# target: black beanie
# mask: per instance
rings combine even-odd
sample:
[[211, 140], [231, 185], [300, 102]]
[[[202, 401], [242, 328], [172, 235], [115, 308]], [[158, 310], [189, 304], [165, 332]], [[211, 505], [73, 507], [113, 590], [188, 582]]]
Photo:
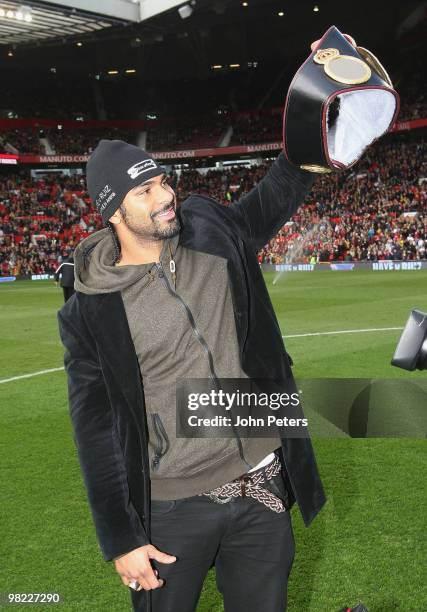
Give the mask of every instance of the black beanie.
[[120, 140], [111, 140], [101, 139], [89, 158], [86, 167], [87, 188], [92, 201], [101, 215], [104, 225], [107, 225], [108, 220], [121, 205], [126, 195], [130, 190], [153, 177], [164, 173], [165, 169], [161, 166], [143, 149]]

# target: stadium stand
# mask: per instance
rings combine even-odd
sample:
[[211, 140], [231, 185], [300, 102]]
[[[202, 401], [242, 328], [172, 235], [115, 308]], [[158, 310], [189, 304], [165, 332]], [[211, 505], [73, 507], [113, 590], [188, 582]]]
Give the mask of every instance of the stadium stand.
[[282, 124], [282, 108], [277, 108], [268, 112], [260, 113], [248, 113], [240, 115], [233, 124], [233, 134], [230, 145], [265, 143], [279, 141], [283, 138], [281, 132]]
[[218, 146], [219, 140], [227, 125], [223, 118], [217, 115], [209, 116], [181, 117], [178, 123], [174, 118], [166, 122], [160, 122], [150, 125], [147, 134], [147, 149], [153, 151], [161, 151], [209, 147], [213, 147]]
[[425, 158], [425, 141], [408, 142], [401, 136], [391, 137], [372, 147], [355, 168], [344, 174], [322, 175], [317, 178], [313, 191], [291, 220], [259, 254], [259, 262], [280, 263], [296, 260], [305, 263], [337, 261], [363, 261], [393, 259], [398, 260], [420, 260], [426, 258], [427, 237], [427, 170]]
[[[146, 132], [146, 148], [150, 151], [167, 151], [222, 146], [222, 138], [231, 126], [232, 132], [228, 144], [232, 146], [276, 142], [282, 140], [282, 106], [259, 110], [233, 112], [217, 111], [203, 114], [183, 115], [136, 122], [139, 126], [131, 129], [110, 125], [106, 127], [85, 127], [79, 128], [62, 125], [59, 119], [52, 127], [44, 127], [42, 123], [34, 123], [33, 127], [21, 128], [4, 128], [7, 122], [3, 121], [0, 126], [0, 151], [6, 151], [6, 143], [21, 154], [48, 155], [41, 138], [47, 139], [54, 154], [77, 155], [89, 154], [101, 138], [119, 138], [131, 143], [137, 143], [139, 134]], [[414, 76], [407, 84], [406, 93], [402, 98], [402, 106], [398, 118], [398, 122], [427, 118], [427, 102], [418, 78]]]
[[[393, 259], [426, 259], [427, 235], [427, 177], [425, 136], [391, 135], [372, 147], [354, 169], [342, 174], [320, 175], [316, 180], [313, 190], [295, 215], [259, 253], [259, 263], [350, 261]], [[52, 273], [61, 262], [63, 254], [91, 232], [102, 227], [100, 216], [92, 207], [83, 178], [50, 175], [42, 179], [31, 180], [24, 174], [12, 174], [3, 169], [0, 178], [0, 266], [2, 275], [37, 274]], [[192, 192], [206, 193], [227, 205], [246, 193], [263, 177], [269, 166], [267, 162], [258, 166], [236, 166], [204, 172], [192, 169], [172, 175], [172, 183], [176, 188], [178, 201], [182, 201]]]
[[85, 129], [80, 132], [73, 129], [64, 129], [60, 130], [52, 128], [49, 128], [44, 130], [46, 136], [56, 154], [72, 154], [83, 155], [90, 154], [100, 139], [104, 138], [111, 139], [120, 139], [130, 143], [135, 144], [136, 138], [135, 132], [118, 128], [100, 129]]
[[22, 128], [18, 129], [13, 129], [0, 131], [0, 151], [3, 152], [9, 150], [7, 145], [12, 145], [12, 150], [14, 149], [21, 154], [44, 154], [45, 152], [40, 143], [38, 135], [30, 128]]
[[[253, 68], [232, 74], [218, 74], [203, 85], [196, 79], [187, 79], [182, 83], [149, 83], [141, 96], [136, 96], [136, 83], [98, 83], [102, 89], [106, 115], [110, 119], [135, 116], [129, 104], [136, 100], [146, 110], [137, 117], [145, 120], [140, 128], [107, 127], [73, 128], [65, 125], [58, 129], [62, 119], [96, 118], [90, 81], [71, 87], [65, 80], [59, 89], [55, 87], [55, 110], [50, 101], [52, 87], [59, 82], [54, 74], [38, 91], [37, 98], [27, 95], [29, 84], [24, 81], [12, 91], [5, 88], [2, 106], [16, 109], [18, 99], [20, 117], [43, 117], [42, 111], [56, 121], [49, 128], [36, 121], [32, 127], [7, 128], [7, 121], [0, 130], [0, 152], [17, 152], [21, 155], [44, 155], [50, 152], [43, 146], [47, 141], [51, 152], [61, 155], [85, 155], [91, 152], [101, 138], [119, 138], [135, 144], [141, 131], [147, 131], [146, 148], [151, 151], [161, 151], [219, 146], [228, 128], [232, 128], [228, 145], [243, 145], [281, 141], [283, 94], [292, 72], [284, 71], [280, 85], [264, 99], [264, 110], [243, 111], [256, 99], [261, 101], [279, 67], [271, 65], [269, 70], [259, 71]], [[352, 261], [391, 259], [425, 259], [427, 239], [425, 132], [424, 128], [388, 136], [371, 148], [355, 168], [343, 174], [322, 175], [317, 178], [313, 190], [291, 220], [259, 254], [260, 263]], [[31, 180], [25, 170], [2, 168], [0, 174], [0, 274], [8, 275], [53, 273], [61, 262], [62, 256], [88, 234], [102, 227], [99, 215], [94, 211], [87, 193], [84, 178], [72, 178], [55, 174]], [[269, 161], [257, 166], [242, 165], [204, 171], [190, 168], [172, 176], [179, 202], [193, 192], [205, 193], [227, 205], [251, 189], [264, 175], [269, 165]], [[402, 104], [398, 121], [427, 118], [427, 105], [423, 85], [423, 68], [418, 61], [399, 81]], [[148, 118], [147, 111], [155, 108], [159, 113]], [[181, 115], [172, 117], [171, 108], [180, 110]], [[265, 108], [267, 100], [272, 108]]]

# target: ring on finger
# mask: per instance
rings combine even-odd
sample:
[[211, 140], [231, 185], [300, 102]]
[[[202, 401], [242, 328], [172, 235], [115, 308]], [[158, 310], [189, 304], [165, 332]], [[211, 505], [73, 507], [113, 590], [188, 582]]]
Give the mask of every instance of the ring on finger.
[[138, 581], [136, 580], [130, 580], [127, 586], [131, 588], [136, 591], [138, 591], [142, 589], [142, 587]]

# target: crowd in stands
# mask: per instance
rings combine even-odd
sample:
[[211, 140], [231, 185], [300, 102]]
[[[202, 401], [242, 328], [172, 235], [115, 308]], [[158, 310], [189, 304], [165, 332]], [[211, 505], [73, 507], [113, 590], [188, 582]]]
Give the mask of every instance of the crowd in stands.
[[410, 72], [406, 73], [401, 89], [400, 83], [395, 85], [400, 94], [401, 100], [401, 107], [399, 115], [399, 121], [407, 121], [407, 120], [423, 118], [427, 117], [427, 99], [425, 91], [425, 68], [423, 58], [418, 58], [417, 63]]
[[37, 133], [32, 128], [20, 128], [18, 129], [12, 129], [0, 131], [0, 152], [5, 152], [16, 153], [17, 150], [22, 155], [32, 154], [37, 155], [44, 154], [44, 149], [40, 143]]
[[[16, 150], [22, 155], [47, 155], [47, 151], [40, 139], [44, 137], [48, 140], [52, 152], [56, 154], [68, 154], [81, 155], [90, 154], [100, 138], [118, 138], [135, 144], [140, 133], [146, 132], [147, 136], [145, 148], [150, 151], [168, 151], [221, 146], [228, 127], [232, 127], [231, 140], [226, 143], [231, 146], [282, 141], [282, 108], [278, 107], [267, 111], [257, 111], [235, 114], [224, 113], [201, 116], [189, 116], [145, 122], [141, 127], [130, 129], [123, 129], [119, 127], [75, 129], [63, 126], [52, 128], [40, 128], [0, 129], [0, 151]], [[427, 117], [427, 102], [421, 93], [414, 97], [411, 105], [406, 104], [404, 99], [398, 121]]]
[[427, 116], [427, 101], [426, 97], [424, 93], [419, 93], [419, 95], [416, 95], [414, 101], [410, 103], [403, 99], [401, 109], [399, 114], [398, 121], [407, 121], [415, 119], [426, 118]]
[[220, 138], [227, 127], [227, 120], [218, 115], [208, 116], [198, 116], [179, 118], [179, 120], [170, 120], [150, 125], [147, 134], [147, 149], [153, 151], [167, 151], [179, 149], [185, 149], [211, 147], [218, 146]]
[[45, 178], [36, 180], [18, 175], [7, 176], [3, 171], [0, 181], [0, 275], [19, 275], [53, 273], [66, 253], [72, 250], [82, 237], [100, 227], [99, 214], [93, 210], [87, 193], [84, 179], [52, 175]]
[[394, 140], [383, 140], [373, 146], [355, 168], [344, 173], [321, 175], [317, 178], [311, 195], [274, 239], [259, 254], [260, 261], [271, 263], [287, 263], [295, 260], [307, 263], [338, 261], [411, 260], [427, 259], [427, 170], [425, 141], [407, 142], [401, 137], [394, 137]]
[[233, 133], [230, 145], [241, 145], [282, 141], [282, 110], [279, 108], [267, 113], [248, 113], [241, 116], [233, 123]]
[[[424, 139], [416, 140], [393, 134], [385, 138], [371, 148], [354, 168], [346, 172], [318, 176], [311, 191], [294, 216], [258, 254], [259, 263], [362, 261], [391, 259], [416, 260], [427, 259], [427, 182], [426, 145]], [[43, 178], [31, 179], [26, 174], [11, 174], [3, 170], [0, 176], [0, 274], [8, 275], [53, 273], [66, 253], [72, 250], [82, 238], [103, 227], [100, 216], [94, 209], [87, 194], [84, 177], [80, 174], [73, 177], [48, 175]], [[239, 199], [263, 178], [271, 162], [252, 166], [233, 166], [225, 169], [187, 170], [171, 174], [171, 183], [176, 190], [179, 203], [192, 193], [204, 193], [227, 205]]]
[[47, 139], [54, 154], [79, 155], [90, 154], [101, 138], [114, 139], [121, 139], [134, 144], [138, 133], [134, 130], [126, 130], [115, 127], [103, 128], [86, 128], [80, 131], [69, 128], [63, 128], [61, 125], [61, 129], [55, 128], [23, 128], [5, 131], [0, 131], [0, 151], [12, 151], [16, 150], [22, 155], [47, 155], [48, 153], [42, 139]]
[[103, 129], [97, 128], [85, 129], [79, 132], [73, 129], [60, 129], [50, 128], [43, 131], [56, 155], [61, 154], [86, 155], [91, 153], [101, 139], [119, 139], [134, 144], [137, 134], [135, 131], [126, 130], [118, 128], [113, 128]]

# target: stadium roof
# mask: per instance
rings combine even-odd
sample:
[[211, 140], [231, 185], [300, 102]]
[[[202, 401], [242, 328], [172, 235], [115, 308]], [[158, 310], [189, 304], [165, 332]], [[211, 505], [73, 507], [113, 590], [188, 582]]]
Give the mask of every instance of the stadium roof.
[[[294, 55], [297, 62], [306, 56], [311, 41], [316, 39], [332, 24], [353, 35], [358, 42], [386, 60], [403, 50], [402, 40], [397, 36], [398, 28], [426, 3], [415, 0], [405, 2], [390, 0], [393, 10], [384, 11], [383, 5], [369, 0], [359, 0], [357, 10], [349, 10], [348, 4], [338, 0], [288, 3], [283, 0], [180, 0], [56, 0], [21, 0], [32, 12], [33, 21], [29, 22], [0, 16], [0, 68], [3, 82], [23, 79], [27, 71], [40, 75], [55, 69], [59, 75], [104, 76], [114, 69], [116, 81], [130, 69], [136, 78], [170, 80], [189, 76], [204, 77], [211, 75], [213, 66], [245, 66], [256, 63], [262, 70], [268, 61], [285, 66]], [[22, 3], [17, 0], [0, 0], [0, 9], [18, 11]], [[369, 12], [369, 24], [365, 19]]]
[[0, 44], [5, 45], [36, 42], [44, 42], [50, 39], [61, 38], [71, 35], [87, 34], [101, 30], [117, 23], [117, 19], [110, 18], [71, 8], [55, 6], [48, 2], [27, 2], [23, 3], [15, 0], [0, 0]]
[[[187, 4], [186, 0], [91, 0], [90, 6], [93, 13], [127, 21], [138, 22], [143, 21], [180, 5]], [[87, 11], [88, 9], [88, 4], [87, 0], [39, 0], [46, 4], [59, 5], [69, 7], [73, 9]], [[191, 0], [188, 0], [188, 4], [192, 4]], [[193, 4], [197, 3], [193, 0]]]
[[89, 3], [85, 0], [23, 0], [0, 0], [0, 45], [6, 45], [37, 42], [43, 42], [69, 36], [84, 35], [97, 32], [113, 25], [121, 25], [129, 23], [138, 23], [185, 3], [181, 0], [93, 0]]

